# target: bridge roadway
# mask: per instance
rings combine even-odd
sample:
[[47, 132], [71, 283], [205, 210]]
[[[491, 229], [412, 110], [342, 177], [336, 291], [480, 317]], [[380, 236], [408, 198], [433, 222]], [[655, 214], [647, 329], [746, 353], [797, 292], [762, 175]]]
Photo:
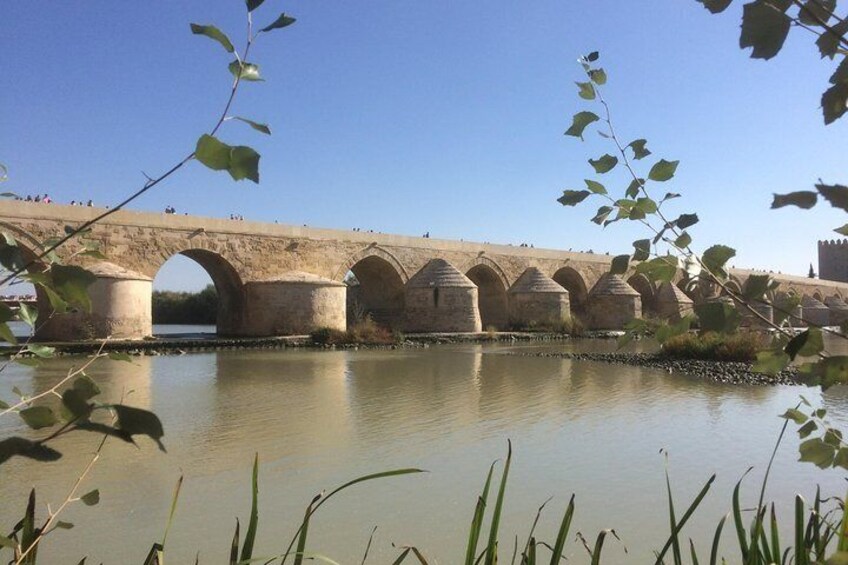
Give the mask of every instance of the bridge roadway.
[[[94, 226], [82, 239], [69, 242], [58, 254], [67, 262], [87, 267], [99, 277], [91, 290], [93, 311], [52, 317], [39, 332], [42, 339], [87, 339], [108, 336], [137, 339], [151, 334], [151, 281], [166, 260], [179, 253], [193, 259], [208, 272], [219, 294], [218, 333], [247, 336], [301, 334], [320, 327], [344, 328], [348, 320], [369, 314], [379, 322], [407, 331], [477, 331], [490, 327], [503, 329], [512, 324], [555, 323], [574, 313], [593, 327], [620, 326], [628, 318], [655, 307], [659, 290], [642, 276], [630, 273], [612, 285], [605, 279], [612, 257], [605, 255], [345, 230], [325, 229], [202, 217], [120, 210]], [[29, 255], [41, 248], [41, 242], [64, 234], [65, 227], [78, 225], [104, 210], [96, 208], [12, 201], [0, 202], [0, 230], [11, 234]], [[819, 298], [848, 297], [848, 284], [798, 277], [775, 275], [784, 291]], [[83, 248], [83, 240], [97, 244], [106, 262], [73, 255]], [[742, 285], [750, 271], [733, 271], [734, 283]], [[359, 284], [353, 286], [343, 283], [351, 271]], [[47, 301], [39, 290], [38, 301]]]

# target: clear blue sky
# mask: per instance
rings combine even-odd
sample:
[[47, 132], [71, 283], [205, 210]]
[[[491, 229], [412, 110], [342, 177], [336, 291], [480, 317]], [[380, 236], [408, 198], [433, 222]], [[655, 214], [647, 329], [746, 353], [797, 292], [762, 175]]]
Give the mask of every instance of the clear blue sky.
[[[820, 60], [810, 37], [796, 29], [783, 52], [771, 62], [754, 61], [738, 48], [739, 2], [721, 16], [712, 16], [693, 0], [451, 1], [410, 2], [268, 1], [254, 13], [258, 23], [269, 22], [283, 10], [299, 18], [296, 25], [261, 38], [253, 51], [267, 82], [245, 85], [233, 113], [270, 123], [275, 135], [265, 138], [240, 124], [229, 123], [219, 136], [227, 142], [250, 144], [262, 154], [261, 184], [236, 183], [195, 163], [138, 201], [133, 208], [160, 211], [168, 204], [192, 214], [225, 217], [234, 212], [251, 219], [326, 227], [363, 229], [440, 237], [622, 253], [644, 232], [620, 223], [603, 230], [588, 222], [597, 205], [562, 208], [555, 200], [564, 188], [580, 188], [591, 170], [585, 160], [608, 151], [602, 139], [591, 133], [584, 144], [561, 135], [584, 104], [576, 97], [574, 81], [582, 79], [576, 56], [598, 49], [611, 80], [606, 90], [620, 135], [628, 139], [646, 137], [655, 156], [682, 160], [675, 181], [657, 189], [681, 192], [675, 211], [697, 211], [703, 221], [691, 230], [698, 246], [722, 242], [739, 249], [734, 264], [804, 274], [816, 257], [816, 240], [835, 237], [830, 230], [845, 223], [844, 214], [822, 205], [811, 211], [769, 210], [771, 193], [809, 189], [817, 179], [846, 183], [847, 120], [825, 128], [817, 107], [833, 65]], [[140, 185], [142, 170], [154, 176], [192, 149], [198, 136], [211, 126], [229, 91], [228, 56], [215, 42], [189, 34], [189, 22], [215, 23], [242, 45], [244, 3], [239, 0], [121, 2], [89, 0], [82, 2], [4, 2], [0, 8], [0, 41], [5, 79], [0, 107], [0, 161], [8, 166], [11, 179], [4, 188], [24, 194], [48, 191], [55, 200], [88, 199], [111, 205]], [[208, 282], [201, 270], [176, 262], [157, 278], [157, 287], [195, 288]]]

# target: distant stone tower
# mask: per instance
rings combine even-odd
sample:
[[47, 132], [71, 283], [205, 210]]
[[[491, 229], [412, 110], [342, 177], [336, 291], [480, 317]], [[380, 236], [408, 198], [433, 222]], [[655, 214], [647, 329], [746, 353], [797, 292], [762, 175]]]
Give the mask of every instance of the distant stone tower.
[[848, 240], [842, 239], [843, 240], [818, 241], [819, 278], [822, 279], [835, 281], [848, 282]]

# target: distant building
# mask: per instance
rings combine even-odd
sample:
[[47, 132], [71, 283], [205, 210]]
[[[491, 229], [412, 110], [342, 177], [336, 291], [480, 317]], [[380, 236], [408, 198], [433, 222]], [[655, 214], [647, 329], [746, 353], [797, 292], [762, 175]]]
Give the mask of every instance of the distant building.
[[844, 282], [848, 282], [848, 239], [840, 240], [827, 240], [818, 242], [818, 270], [820, 279]]

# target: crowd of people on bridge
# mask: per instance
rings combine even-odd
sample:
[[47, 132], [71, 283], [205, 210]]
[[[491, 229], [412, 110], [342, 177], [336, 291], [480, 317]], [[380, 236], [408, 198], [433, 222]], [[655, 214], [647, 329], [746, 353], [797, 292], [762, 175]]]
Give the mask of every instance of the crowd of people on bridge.
[[[48, 192], [43, 194], [30, 195], [22, 196], [16, 195], [14, 199], [19, 201], [50, 204], [56, 202], [49, 196]], [[81, 206], [94, 207], [94, 202], [90, 199], [85, 203], [81, 200], [71, 200], [69, 205], [74, 206]]]

